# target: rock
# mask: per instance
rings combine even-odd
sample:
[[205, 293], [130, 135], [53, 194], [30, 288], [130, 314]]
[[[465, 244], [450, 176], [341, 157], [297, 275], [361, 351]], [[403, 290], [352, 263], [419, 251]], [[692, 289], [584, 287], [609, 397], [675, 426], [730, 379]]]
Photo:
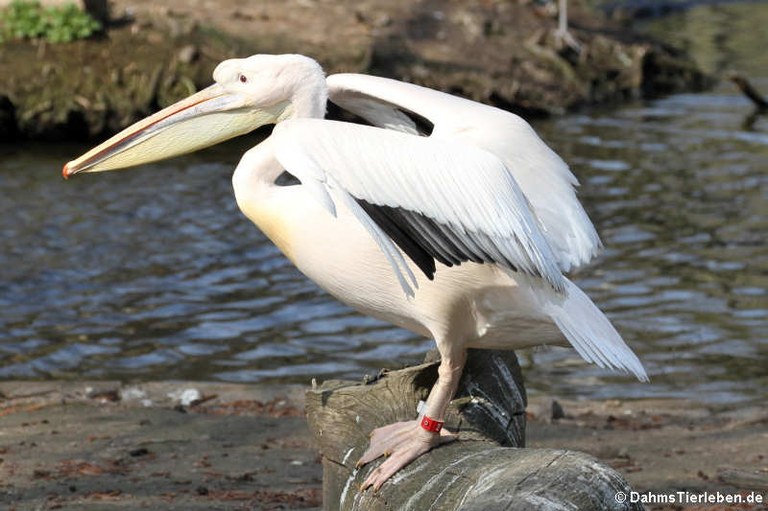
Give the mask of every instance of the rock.
[[110, 15], [110, 6], [108, 0], [82, 0], [83, 10], [100, 23], [104, 28], [109, 24], [111, 16]]
[[183, 407], [188, 407], [200, 401], [203, 397], [200, 391], [194, 388], [182, 388], [168, 394], [168, 397]]
[[15, 107], [8, 97], [4, 95], [0, 95], [0, 142], [9, 142], [15, 140], [19, 136], [16, 120], [16, 111]]
[[565, 413], [563, 408], [561, 404], [557, 401], [553, 399], [551, 409], [551, 420], [557, 420], [565, 418]]

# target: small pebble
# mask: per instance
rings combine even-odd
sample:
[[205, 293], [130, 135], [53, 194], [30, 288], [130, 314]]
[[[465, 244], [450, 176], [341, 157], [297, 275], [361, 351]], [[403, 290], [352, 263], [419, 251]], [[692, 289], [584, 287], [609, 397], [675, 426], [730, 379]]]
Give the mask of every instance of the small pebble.
[[129, 450], [129, 455], [133, 457], [138, 457], [147, 455], [149, 453], [148, 449], [141, 447], [143, 448], [137, 448], [130, 451]]
[[563, 408], [561, 404], [554, 399], [552, 402], [552, 409], [551, 416], [552, 420], [557, 420], [562, 419], [566, 416]]

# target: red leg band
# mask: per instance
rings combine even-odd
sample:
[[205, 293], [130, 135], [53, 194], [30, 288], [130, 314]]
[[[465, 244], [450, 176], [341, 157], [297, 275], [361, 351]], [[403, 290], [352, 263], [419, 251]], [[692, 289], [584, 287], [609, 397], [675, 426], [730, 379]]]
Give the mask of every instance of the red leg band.
[[421, 419], [420, 424], [423, 429], [430, 432], [439, 433], [444, 425], [444, 421], [438, 421], [430, 418], [425, 415]]

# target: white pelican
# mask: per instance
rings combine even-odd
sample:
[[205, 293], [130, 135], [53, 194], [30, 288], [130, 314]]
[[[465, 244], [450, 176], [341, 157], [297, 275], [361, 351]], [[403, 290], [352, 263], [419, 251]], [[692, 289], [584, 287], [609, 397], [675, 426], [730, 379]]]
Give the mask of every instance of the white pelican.
[[[571, 344], [583, 358], [599, 365], [630, 372], [647, 381], [643, 366], [603, 314], [563, 273], [589, 261], [600, 247], [599, 238], [575, 195], [576, 180], [566, 165], [521, 118], [505, 111], [404, 82], [358, 74], [340, 74], [326, 77], [316, 61], [301, 55], [257, 55], [224, 61], [214, 71], [215, 84], [139, 122], [63, 167], [64, 176], [123, 168], [203, 148], [270, 123], [278, 123], [271, 136], [244, 154], [232, 177], [237, 205], [305, 275], [343, 302], [362, 312], [433, 338], [442, 357], [437, 380], [419, 419], [377, 429], [358, 465], [389, 455], [368, 477], [363, 486], [377, 489], [395, 472], [431, 448], [456, 438], [440, 427], [458, 383], [469, 347], [511, 349], [543, 344]], [[328, 99], [370, 122], [373, 126], [323, 120]], [[432, 124], [433, 132], [425, 137], [420, 128]]]

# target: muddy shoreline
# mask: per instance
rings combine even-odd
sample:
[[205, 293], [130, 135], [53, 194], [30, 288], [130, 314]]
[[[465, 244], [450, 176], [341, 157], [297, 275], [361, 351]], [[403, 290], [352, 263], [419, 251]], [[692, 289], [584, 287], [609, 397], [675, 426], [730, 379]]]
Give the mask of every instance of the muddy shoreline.
[[315, 57], [328, 72], [368, 72], [410, 81], [490, 103], [530, 117], [564, 113], [588, 105], [618, 103], [630, 99], [705, 88], [712, 82], [682, 52], [637, 36], [574, 0], [570, 9], [571, 29], [579, 48], [559, 43], [555, 33], [556, 20], [524, 2], [490, 1], [384, 1], [269, 0], [255, 5], [234, 0], [193, 3], [173, 0], [158, 6], [146, 0], [112, 1], [112, 21], [108, 31], [95, 39], [59, 45], [36, 42], [10, 42], [0, 45], [0, 143], [20, 139], [43, 140], [88, 140], [101, 138], [210, 83], [212, 68], [222, 59], [259, 53], [299, 52]]
[[0, 384], [0, 508], [12, 510], [51, 509], [165, 509], [169, 510], [270, 509], [319, 509], [322, 472], [303, 417], [302, 392], [296, 387], [245, 386], [190, 383], [151, 383], [131, 385], [106, 382], [8, 382]]
[[[220, 510], [321, 509], [322, 472], [320, 461], [304, 418], [304, 386], [241, 385], [197, 382], [156, 382], [129, 384], [117, 382], [0, 382], [0, 505], [5, 509], [119, 509]], [[588, 452], [619, 470], [637, 492], [719, 492], [730, 495], [762, 494], [764, 504], [744, 505], [737, 509], [768, 509], [768, 412], [760, 407], [717, 407], [684, 400], [652, 400], [585, 402], [561, 400], [554, 408], [552, 397], [536, 397], [528, 405], [527, 448], [565, 448]], [[647, 510], [714, 510], [728, 507], [647, 505]]]

